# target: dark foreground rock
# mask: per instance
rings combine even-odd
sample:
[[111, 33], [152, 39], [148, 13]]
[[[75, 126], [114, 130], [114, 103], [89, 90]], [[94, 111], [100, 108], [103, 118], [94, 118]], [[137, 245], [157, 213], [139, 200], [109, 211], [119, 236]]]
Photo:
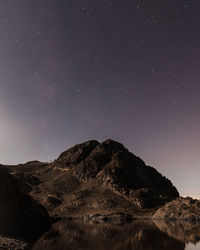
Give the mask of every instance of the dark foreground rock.
[[9, 169], [18, 179], [23, 190], [27, 192], [38, 201], [45, 206], [50, 214], [62, 216], [71, 215], [76, 216], [83, 215], [117, 213], [120, 212], [139, 216], [145, 213], [148, 216], [152, 216], [156, 208], [161, 206], [179, 196], [178, 192], [171, 182], [152, 167], [148, 166], [138, 157], [129, 152], [122, 144], [111, 140], [108, 140], [102, 143], [95, 141], [89, 141], [75, 146], [62, 153], [53, 163], [41, 163], [36, 161], [30, 162], [16, 166], [9, 167]]
[[30, 245], [26, 242], [20, 240], [9, 238], [4, 236], [0, 236], [0, 249], [3, 250], [29, 250], [31, 249], [31, 245]]
[[189, 197], [186, 198], [180, 197], [168, 203], [162, 207], [157, 210], [153, 217], [153, 218], [158, 219], [180, 219], [192, 221], [199, 220], [200, 222], [200, 201], [198, 200], [193, 199]]
[[30, 241], [34, 240], [41, 236], [41, 234], [48, 230], [50, 226], [50, 219], [47, 212], [45, 208], [26, 194], [22, 192], [19, 188], [17, 180], [4, 169], [0, 169], [0, 233], [5, 235], [10, 235], [26, 239]]

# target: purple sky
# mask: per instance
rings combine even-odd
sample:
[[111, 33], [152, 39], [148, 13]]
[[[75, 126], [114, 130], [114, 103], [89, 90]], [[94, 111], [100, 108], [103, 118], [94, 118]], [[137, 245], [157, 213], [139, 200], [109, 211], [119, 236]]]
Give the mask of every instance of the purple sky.
[[200, 104], [200, 0], [164, 0], [59, 0], [1, 0], [0, 5], [0, 159], [2, 163], [13, 164], [35, 159], [47, 161], [55, 159], [63, 151], [77, 143], [92, 139], [96, 139], [100, 141], [110, 138], [121, 142], [131, 151], [142, 158], [146, 163], [155, 167], [162, 173], [172, 180], [182, 195], [190, 195], [200, 198], [200, 114], [199, 110]]

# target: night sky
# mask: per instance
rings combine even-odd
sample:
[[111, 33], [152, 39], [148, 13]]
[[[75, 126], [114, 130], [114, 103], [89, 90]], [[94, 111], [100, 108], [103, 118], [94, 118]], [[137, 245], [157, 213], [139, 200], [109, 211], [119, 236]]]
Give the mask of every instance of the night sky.
[[142, 158], [146, 163], [155, 167], [162, 173], [172, 180], [182, 195], [189, 195], [200, 198], [200, 84], [200, 0], [55, 0], [0, 0], [0, 162], [8, 164], [20, 163], [35, 159], [45, 161], [54, 160], [62, 152], [75, 144], [91, 139], [96, 139], [100, 141], [110, 138], [121, 142], [131, 151]]

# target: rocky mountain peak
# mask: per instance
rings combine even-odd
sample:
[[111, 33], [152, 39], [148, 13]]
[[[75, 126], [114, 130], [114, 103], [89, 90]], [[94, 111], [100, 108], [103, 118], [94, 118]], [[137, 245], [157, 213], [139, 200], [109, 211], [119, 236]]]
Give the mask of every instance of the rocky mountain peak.
[[67, 167], [69, 165], [73, 164], [77, 164], [86, 158], [97, 145], [99, 145], [99, 142], [95, 140], [91, 140], [80, 144], [78, 144], [72, 147], [60, 154], [60, 155], [56, 161], [56, 162], [61, 164]]
[[138, 157], [128, 151], [121, 143], [109, 139], [101, 143], [93, 140], [76, 145], [63, 153], [59, 157], [53, 164], [56, 167], [70, 170], [72, 175], [81, 182], [85, 183], [93, 179], [99, 182], [101, 182], [104, 187], [109, 189], [140, 207], [152, 207], [171, 200], [179, 196], [179, 195], [176, 189], [168, 179], [164, 177], [153, 168], [145, 165], [145, 163]]
[[103, 150], [107, 153], [110, 154], [120, 151], [127, 151], [125, 147], [122, 144], [111, 139], [108, 139], [106, 140], [100, 144], [99, 143], [98, 147]]
[[120, 143], [110, 139], [108, 139], [101, 143], [95, 140], [90, 140], [80, 144], [78, 144], [74, 146], [60, 154], [60, 155], [57, 160], [61, 162], [67, 161], [68, 163], [68, 159], [72, 157], [73, 155], [74, 161], [76, 158], [76, 162], [78, 162], [84, 159], [95, 149], [95, 151], [101, 152], [105, 154], [112, 154], [121, 151], [127, 151], [124, 146]]

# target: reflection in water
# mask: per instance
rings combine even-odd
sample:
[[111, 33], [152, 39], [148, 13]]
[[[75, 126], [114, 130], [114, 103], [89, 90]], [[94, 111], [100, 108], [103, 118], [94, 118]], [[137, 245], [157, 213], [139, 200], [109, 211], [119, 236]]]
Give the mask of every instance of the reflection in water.
[[[57, 249], [62, 250], [66, 249], [69, 250], [89, 250], [93, 249], [98, 250], [161, 250], [167, 250], [171, 249], [176, 250], [192, 250], [194, 245], [187, 245], [189, 242], [196, 243], [200, 240], [200, 224], [194, 224], [173, 222], [167, 223], [163, 221], [133, 221], [132, 223], [124, 224], [119, 222], [113, 223], [100, 223], [75, 221], [71, 222], [61, 221], [53, 225], [50, 231], [44, 234], [41, 239], [37, 242], [33, 248], [35, 250], [53, 250]], [[197, 245], [194, 249], [198, 249]]]
[[197, 244], [197, 245], [189, 243], [188, 245], [187, 245], [185, 250], [197, 250], [198, 249], [199, 250], [200, 248], [200, 244]]
[[169, 221], [159, 220], [155, 220], [154, 222], [157, 227], [162, 231], [168, 234], [169, 236], [174, 238], [182, 242], [187, 243], [191, 243], [195, 244], [199, 242], [200, 240], [200, 224], [195, 222], [193, 223], [185, 221]]

